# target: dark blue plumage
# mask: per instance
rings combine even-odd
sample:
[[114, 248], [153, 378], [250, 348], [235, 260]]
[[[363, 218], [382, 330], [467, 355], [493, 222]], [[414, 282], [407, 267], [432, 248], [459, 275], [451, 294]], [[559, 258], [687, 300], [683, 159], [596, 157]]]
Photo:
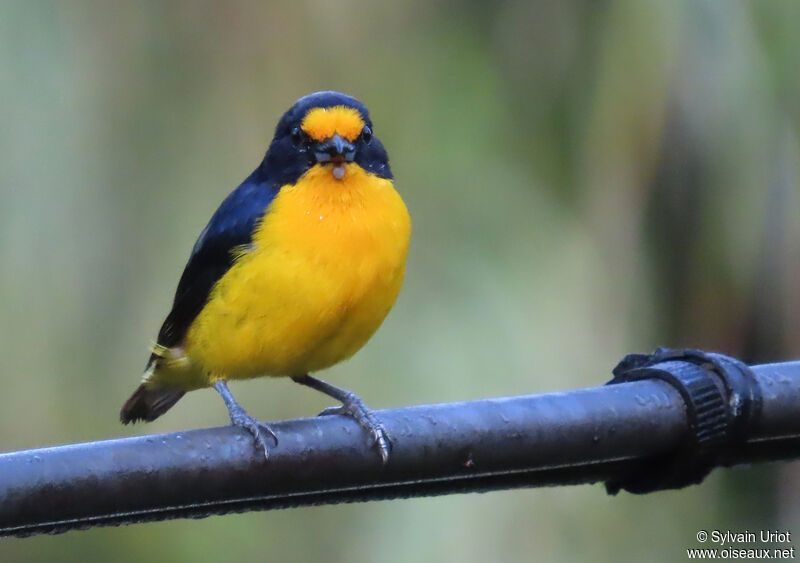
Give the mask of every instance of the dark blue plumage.
[[[324, 91], [307, 95], [299, 99], [283, 116], [276, 127], [275, 134], [261, 166], [264, 175], [278, 187], [288, 184], [294, 184], [302, 174], [316, 163], [308, 142], [297, 143], [292, 136], [292, 129], [298, 127], [309, 110], [316, 107], [327, 107], [342, 106], [351, 107], [359, 111], [366, 125], [373, 128], [367, 108], [355, 98], [335, 91]], [[383, 146], [377, 138], [373, 138], [370, 142], [358, 141], [355, 162], [365, 170], [382, 178], [391, 179], [392, 175], [388, 163], [388, 156]]]
[[263, 179], [260, 170], [256, 170], [224, 200], [200, 235], [193, 248], [190, 257], [179, 282], [172, 309], [163, 324], [158, 337], [158, 344], [168, 347], [179, 345], [187, 329], [204, 305], [213, 286], [231, 266], [235, 258], [235, 248], [250, 244], [252, 233], [257, 221], [262, 217], [278, 190]]

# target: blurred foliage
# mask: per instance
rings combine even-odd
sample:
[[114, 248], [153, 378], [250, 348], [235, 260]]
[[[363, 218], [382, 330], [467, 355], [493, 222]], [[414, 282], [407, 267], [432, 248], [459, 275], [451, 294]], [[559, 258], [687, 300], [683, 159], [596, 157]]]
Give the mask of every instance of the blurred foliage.
[[[797, 357], [800, 329], [800, 239], [798, 169], [800, 4], [780, 1], [505, 2], [281, 3], [234, 1], [0, 2], [0, 375], [4, 389], [0, 419], [0, 447], [10, 449], [224, 424], [228, 415], [213, 392], [194, 392], [154, 425], [123, 428], [117, 422], [118, 408], [135, 385], [194, 239], [222, 198], [259, 163], [278, 117], [302, 93], [334, 88], [356, 95], [368, 105], [416, 225], [404, 292], [385, 325], [361, 354], [323, 376], [359, 392], [374, 408], [556, 390], [603, 383], [622, 354], [663, 345], [705, 347], [760, 361]], [[607, 497], [600, 486], [524, 491], [283, 511], [151, 524], [2, 542], [0, 556], [5, 561], [96, 560], [376, 561], [681, 560], [699, 529], [800, 529], [799, 509], [785, 501], [800, 484], [793, 465], [718, 472], [702, 487], [645, 497]], [[257, 380], [237, 385], [250, 411], [268, 420], [313, 414], [326, 404], [325, 398], [283, 381]]]

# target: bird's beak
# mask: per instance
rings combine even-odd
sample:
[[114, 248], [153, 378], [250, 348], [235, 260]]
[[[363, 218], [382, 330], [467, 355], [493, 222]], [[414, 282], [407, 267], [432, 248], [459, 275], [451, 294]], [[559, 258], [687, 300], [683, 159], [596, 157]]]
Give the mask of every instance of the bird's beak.
[[314, 148], [314, 154], [318, 163], [322, 164], [331, 163], [335, 165], [340, 165], [346, 162], [353, 162], [356, 152], [355, 146], [339, 135], [335, 133], [333, 136], [318, 143]]

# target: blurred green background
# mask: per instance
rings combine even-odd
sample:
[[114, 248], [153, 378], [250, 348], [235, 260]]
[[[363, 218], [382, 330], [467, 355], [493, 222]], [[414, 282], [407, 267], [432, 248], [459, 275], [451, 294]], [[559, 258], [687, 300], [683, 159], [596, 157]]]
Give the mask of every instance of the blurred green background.
[[[277, 120], [297, 97], [318, 89], [337, 89], [356, 95], [369, 107], [415, 225], [404, 291], [388, 321], [362, 352], [322, 377], [357, 391], [374, 408], [568, 389], [603, 383], [621, 355], [662, 345], [704, 347], [756, 361], [788, 359], [800, 353], [800, 210], [798, 128], [800, 3], [786, 2], [421, 2], [136, 2], [0, 1], [0, 331], [0, 446], [3, 450], [227, 424], [223, 402], [210, 391], [193, 393], [151, 426], [121, 427], [118, 409], [136, 384], [194, 239], [224, 196], [260, 162]], [[800, 530], [799, 466], [780, 464], [717, 472], [700, 487], [642, 497], [608, 497], [600, 485], [289, 510], [104, 529], [0, 542], [2, 561], [98, 560], [103, 561], [554, 561], [683, 560], [699, 529]], [[267, 420], [312, 415], [329, 403], [322, 396], [281, 380], [257, 380], [232, 386], [250, 412]]]

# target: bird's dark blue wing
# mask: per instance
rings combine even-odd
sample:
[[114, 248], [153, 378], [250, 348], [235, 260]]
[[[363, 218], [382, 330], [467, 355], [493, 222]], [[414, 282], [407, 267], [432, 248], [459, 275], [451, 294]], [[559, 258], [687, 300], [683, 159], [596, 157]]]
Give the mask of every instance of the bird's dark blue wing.
[[264, 214], [277, 193], [277, 189], [266, 182], [260, 182], [258, 169], [224, 200], [196, 241], [178, 285], [172, 309], [163, 324], [158, 336], [158, 344], [165, 347], [172, 347], [180, 344], [192, 322], [203, 308], [214, 285], [233, 264], [237, 247], [250, 244], [256, 223]]

